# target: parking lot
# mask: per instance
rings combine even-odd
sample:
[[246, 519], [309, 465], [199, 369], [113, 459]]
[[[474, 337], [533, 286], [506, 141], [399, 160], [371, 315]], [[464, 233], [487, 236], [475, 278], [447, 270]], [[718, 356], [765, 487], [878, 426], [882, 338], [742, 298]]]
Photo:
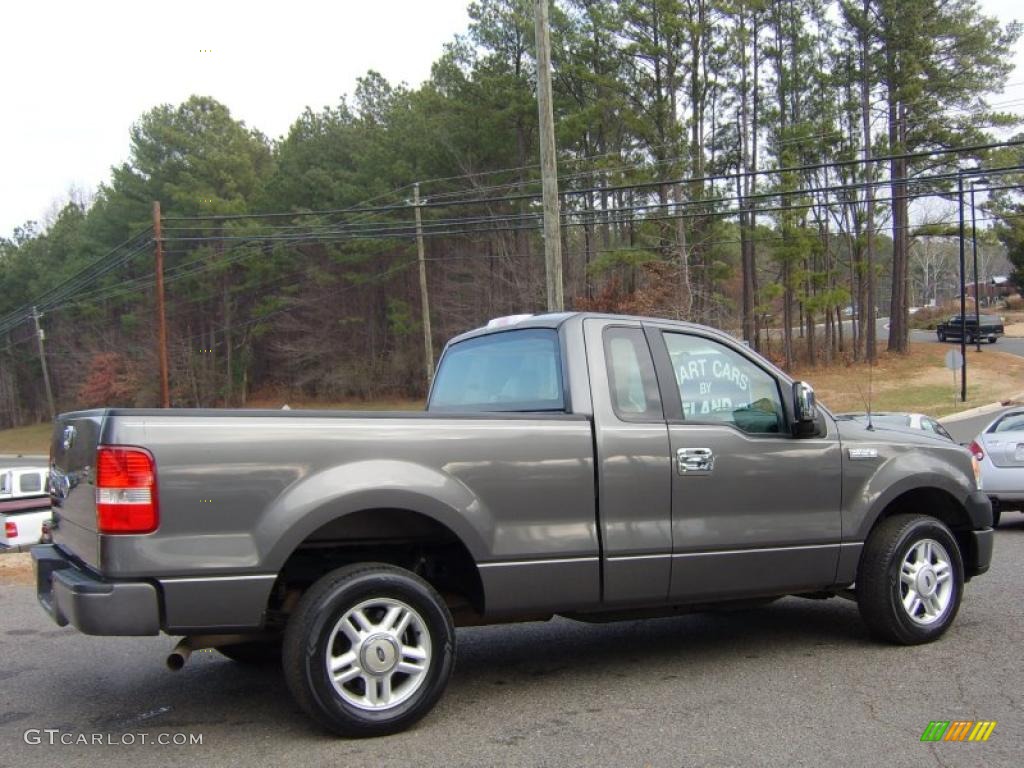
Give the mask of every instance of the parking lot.
[[[449, 690], [436, 710], [410, 732], [374, 741], [345, 741], [326, 736], [303, 717], [289, 698], [279, 671], [246, 669], [211, 652], [197, 653], [181, 673], [170, 673], [162, 663], [173, 642], [168, 638], [97, 638], [54, 626], [36, 604], [31, 586], [5, 585], [0, 592], [0, 764], [23, 766], [102, 764], [107, 766], [168, 765], [566, 766], [571, 765], [662, 766], [742, 765], [817, 766], [1019, 765], [1024, 726], [1024, 670], [1020, 650], [1024, 627], [1018, 575], [1024, 570], [1024, 516], [1010, 512], [998, 534], [992, 571], [969, 584], [959, 618], [946, 638], [927, 647], [899, 648], [875, 644], [866, 636], [854, 605], [844, 600], [816, 601], [791, 598], [751, 611], [594, 625], [559, 619], [550, 622], [459, 630], [459, 660]], [[998, 720], [988, 743], [921, 743], [921, 734], [931, 720]], [[162, 734], [202, 735], [202, 745], [181, 746], [152, 744]], [[24, 732], [30, 729], [61, 729], [52, 746], [45, 731], [27, 745]]]

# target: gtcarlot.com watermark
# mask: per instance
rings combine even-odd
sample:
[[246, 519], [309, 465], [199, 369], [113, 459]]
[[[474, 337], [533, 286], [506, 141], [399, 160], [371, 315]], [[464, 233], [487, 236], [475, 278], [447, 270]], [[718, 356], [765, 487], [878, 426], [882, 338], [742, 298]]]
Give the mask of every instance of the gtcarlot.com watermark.
[[129, 746], [143, 745], [150, 746], [194, 746], [203, 744], [203, 734], [183, 733], [156, 733], [136, 732], [114, 733], [91, 733], [68, 731], [52, 728], [44, 729], [27, 729], [23, 734], [23, 741], [29, 745], [62, 745]]

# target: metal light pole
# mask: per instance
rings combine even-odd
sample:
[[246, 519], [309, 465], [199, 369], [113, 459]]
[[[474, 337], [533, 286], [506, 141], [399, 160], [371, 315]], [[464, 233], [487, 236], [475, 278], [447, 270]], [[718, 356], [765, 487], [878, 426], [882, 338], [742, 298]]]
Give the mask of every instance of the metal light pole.
[[960, 335], [961, 357], [961, 401], [965, 403], [967, 396], [966, 320], [965, 256], [965, 223], [963, 169], [958, 169], [959, 234], [959, 266], [960, 288], [960, 319], [961, 331]]
[[976, 327], [977, 327], [975, 339], [977, 352], [981, 352], [980, 325], [980, 290], [978, 268], [977, 237], [976, 230], [975, 197], [975, 186], [978, 180], [971, 180], [970, 186], [971, 226], [974, 281], [974, 288]]

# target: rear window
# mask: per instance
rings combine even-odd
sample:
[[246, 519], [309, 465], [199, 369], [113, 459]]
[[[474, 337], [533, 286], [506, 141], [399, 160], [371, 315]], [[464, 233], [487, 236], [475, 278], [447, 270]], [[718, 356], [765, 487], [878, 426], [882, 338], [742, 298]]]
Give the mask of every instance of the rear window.
[[1005, 416], [997, 422], [989, 431], [994, 433], [1024, 431], [1024, 413], [1013, 413]]
[[428, 409], [435, 411], [565, 411], [565, 403], [558, 337], [556, 331], [549, 329], [525, 329], [484, 335], [452, 345], [445, 353], [435, 378]]
[[42, 489], [42, 477], [40, 473], [27, 473], [20, 476], [20, 493], [39, 493]]

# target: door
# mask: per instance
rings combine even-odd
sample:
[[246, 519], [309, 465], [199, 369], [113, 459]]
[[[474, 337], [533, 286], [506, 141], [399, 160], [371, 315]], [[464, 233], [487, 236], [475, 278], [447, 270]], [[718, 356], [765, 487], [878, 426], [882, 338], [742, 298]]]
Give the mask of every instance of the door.
[[841, 538], [841, 449], [834, 423], [823, 415], [818, 436], [796, 438], [791, 435], [789, 406], [784, 404], [792, 386], [746, 350], [717, 336], [652, 327], [647, 329], [657, 368], [668, 425], [672, 475], [672, 558], [670, 597], [685, 600], [717, 599], [822, 588], [835, 582]]
[[632, 605], [662, 603], [667, 600], [672, 559], [671, 470], [667, 428], [651, 352], [643, 329], [639, 321], [610, 321], [596, 318], [584, 320], [584, 333], [593, 404], [603, 582], [602, 599], [606, 605]]

